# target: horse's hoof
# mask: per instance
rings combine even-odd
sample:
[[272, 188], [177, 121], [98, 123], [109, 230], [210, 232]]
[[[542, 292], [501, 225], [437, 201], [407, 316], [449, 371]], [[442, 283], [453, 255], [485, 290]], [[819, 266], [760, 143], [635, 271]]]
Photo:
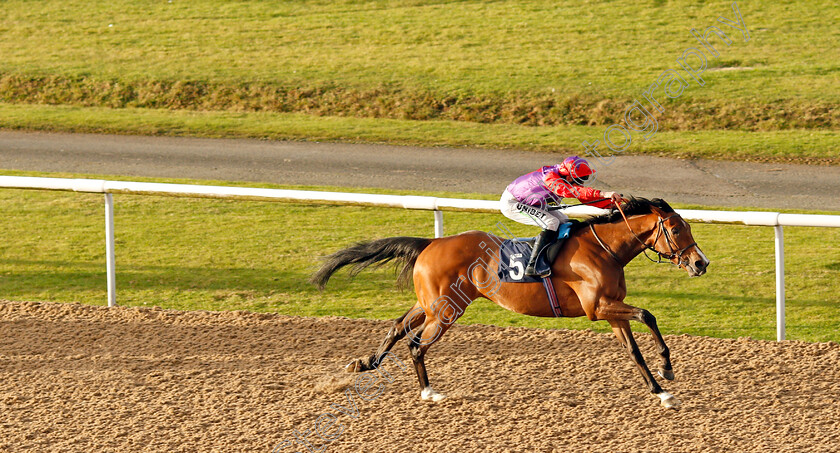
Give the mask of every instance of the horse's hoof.
[[670, 408], [676, 409], [682, 403], [678, 400], [672, 395], [664, 391], [656, 395], [661, 398], [661, 405], [665, 408], [672, 409]]
[[672, 381], [675, 379], [675, 375], [673, 370], [671, 369], [665, 369], [661, 367], [658, 370], [658, 375], [667, 380]]
[[426, 387], [421, 393], [421, 399], [425, 401], [429, 401], [436, 402], [441, 401], [447, 397], [443, 394], [437, 392], [430, 387]]
[[350, 373], [354, 373], [361, 372], [363, 367], [362, 368], [362, 364], [361, 359], [356, 359], [347, 364], [344, 368], [345, 372]]

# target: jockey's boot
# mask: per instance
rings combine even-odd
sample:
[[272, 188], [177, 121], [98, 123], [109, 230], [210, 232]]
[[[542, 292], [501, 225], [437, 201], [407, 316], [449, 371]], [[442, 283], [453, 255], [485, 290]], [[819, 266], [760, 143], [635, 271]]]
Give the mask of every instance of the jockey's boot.
[[528, 264], [525, 270], [525, 275], [530, 276], [540, 276], [535, 269], [537, 260], [542, 249], [553, 242], [558, 237], [558, 232], [551, 230], [544, 230], [536, 237]]

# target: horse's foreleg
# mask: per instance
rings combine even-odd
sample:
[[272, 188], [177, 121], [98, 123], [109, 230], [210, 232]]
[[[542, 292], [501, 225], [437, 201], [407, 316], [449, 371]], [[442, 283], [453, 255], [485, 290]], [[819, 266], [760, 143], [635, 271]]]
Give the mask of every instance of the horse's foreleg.
[[409, 348], [415, 367], [421, 389], [421, 399], [436, 402], [445, 398], [445, 395], [433, 390], [429, 383], [428, 375], [425, 367], [424, 358], [426, 352], [433, 343], [447, 330], [448, 326], [435, 319], [424, 324], [421, 331], [413, 336], [410, 341]]
[[371, 370], [378, 367], [385, 354], [389, 352], [392, 347], [410, 331], [416, 329], [424, 323], [425, 319], [425, 314], [419, 304], [415, 303], [413, 307], [403, 315], [395, 320], [394, 324], [375, 353], [368, 357], [353, 360], [344, 368], [348, 372], [361, 372]]
[[642, 309], [636, 309], [637, 312], [634, 318], [647, 326], [653, 335], [654, 339], [661, 361], [658, 371], [659, 375], [668, 380], [674, 380], [674, 373], [670, 358], [670, 350], [666, 344], [657, 324], [656, 319], [649, 311]]
[[652, 333], [657, 350], [661, 360], [658, 371], [659, 375], [668, 380], [674, 380], [674, 373], [670, 358], [670, 350], [666, 344], [657, 324], [655, 317], [647, 310], [632, 306], [621, 301], [611, 300], [599, 306], [597, 312], [598, 319], [611, 320], [635, 320], [646, 325]]
[[646, 364], [644, 359], [635, 341], [628, 320], [608, 320], [620, 344], [628, 351], [641, 373], [649, 388], [652, 393], [660, 397], [662, 405], [667, 408], [675, 407], [679, 405], [679, 401], [672, 395], [662, 389], [656, 381]]

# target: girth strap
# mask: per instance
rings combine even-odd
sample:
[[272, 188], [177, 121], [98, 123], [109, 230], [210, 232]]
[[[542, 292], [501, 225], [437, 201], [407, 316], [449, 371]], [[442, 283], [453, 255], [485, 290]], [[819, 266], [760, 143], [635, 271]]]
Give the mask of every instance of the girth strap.
[[563, 316], [561, 308], [558, 300], [550, 277], [543, 277], [542, 282], [544, 287], [551, 307], [555, 317], [561, 317]]

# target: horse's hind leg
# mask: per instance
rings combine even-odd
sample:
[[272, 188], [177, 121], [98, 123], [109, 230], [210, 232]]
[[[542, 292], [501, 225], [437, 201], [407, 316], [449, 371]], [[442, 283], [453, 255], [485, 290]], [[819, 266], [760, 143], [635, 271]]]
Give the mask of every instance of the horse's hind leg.
[[442, 336], [449, 326], [436, 319], [426, 322], [420, 332], [416, 333], [410, 342], [409, 347], [417, 374], [421, 389], [421, 400], [437, 402], [445, 398], [446, 396], [434, 390], [430, 385], [424, 361], [425, 353], [434, 342]]
[[415, 303], [413, 307], [396, 320], [376, 352], [370, 356], [353, 360], [344, 368], [348, 372], [361, 372], [371, 370], [378, 367], [384, 355], [401, 339], [405, 336], [407, 332], [418, 328], [425, 320], [425, 315], [419, 303]]
[[624, 320], [610, 320], [609, 322], [616, 336], [623, 347], [628, 350], [634, 362], [637, 366], [652, 393], [660, 397], [662, 405], [667, 408], [672, 408], [679, 405], [679, 401], [672, 395], [662, 389], [656, 381], [648, 368], [642, 355], [635, 341], [628, 321]]

